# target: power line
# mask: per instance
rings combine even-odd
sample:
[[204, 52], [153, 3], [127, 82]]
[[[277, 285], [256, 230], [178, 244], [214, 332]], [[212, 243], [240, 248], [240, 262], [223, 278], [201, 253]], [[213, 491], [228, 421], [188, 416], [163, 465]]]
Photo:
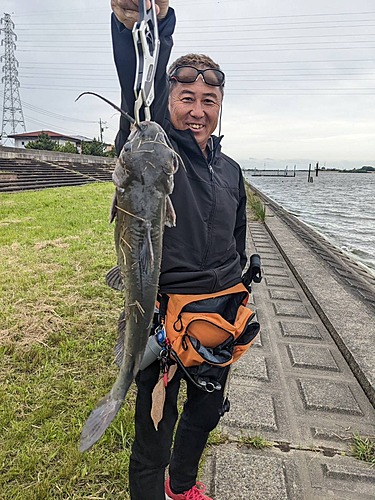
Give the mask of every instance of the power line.
[[[241, 53], [246, 52], [246, 53], [253, 52], [276, 52], [305, 51], [322, 50], [327, 47], [307, 47], [303, 48], [299, 47], [295, 48], [289, 48], [281, 49], [277, 48], [271, 49], [257, 49], [251, 48], [240, 50], [236, 49], [236, 53], [241, 52]], [[326, 48], [332, 50], [351, 50], [356, 51], [366, 49], [374, 49], [375, 45], [371, 46], [357, 47], [338, 47]], [[67, 50], [63, 47], [62, 50], [55, 50], [44, 47], [42, 48], [48, 49], [44, 52], [53, 53], [76, 53], [76, 50]], [[213, 52], [218, 53], [230, 53], [233, 55], [233, 50], [221, 50], [214, 47], [205, 47]], [[108, 50], [100, 51], [84, 50], [82, 54], [108, 54], [111, 52]], [[181, 54], [184, 54], [188, 52], [190, 48], [180, 48], [174, 52]], [[18, 52], [36, 52], [32, 49], [19, 49]], [[82, 50], [82, 47], [76, 47], [76, 49]], [[89, 47], [85, 47], [84, 49], [89, 49]], [[190, 49], [191, 52], [191, 46]]]
[[[28, 120], [38, 125], [46, 125], [46, 126], [55, 128], [57, 126], [54, 124], [50, 124], [50, 123], [39, 120], [26, 115], [25, 115]], [[61, 127], [59, 126], [58, 128], [63, 131], [65, 131], [71, 134], [72, 133], [80, 135], [82, 135], [82, 133], [81, 131], [77, 131], [70, 129], [64, 128], [66, 127]]]
[[[307, 73], [285, 74], [266, 74], [272, 69], [255, 69], [253, 70], [246, 70], [242, 71], [230, 70], [225, 71], [226, 75], [230, 75], [231, 77], [240, 76], [279, 76], [283, 77], [304, 76], [367, 76], [365, 75], [375, 76], [375, 69], [371, 72], [363, 72], [341, 73]], [[47, 79], [55, 77], [62, 79], [69, 79], [73, 80], [77, 79], [86, 80], [87, 78], [93, 81], [107, 80], [110, 81], [117, 80], [117, 75], [113, 74], [110, 78], [100, 78], [101, 75], [88, 73], [80, 73], [75, 76], [70, 76], [65, 73], [44, 73], [36, 72], [38, 73], [19, 72], [19, 75], [25, 78], [36, 78]], [[311, 69], [295, 69], [287, 68], [282, 71], [311, 71]], [[253, 71], [261, 72], [261, 74], [254, 74]], [[278, 71], [278, 68], [273, 68], [272, 71]], [[361, 70], [363, 68], [355, 68]], [[315, 70], [319, 72], [323, 70]]]
[[[263, 40], [280, 39], [289, 39], [324, 38], [328, 38], [335, 37], [333, 38], [344, 37], [367, 37], [368, 35], [364, 33], [360, 33], [356, 34], [332, 34], [310, 35], [306, 36], [306, 35], [275, 36], [259, 37], [248, 37], [240, 39], [235, 38], [231, 40], [233, 41]], [[223, 40], [223, 38], [210, 38], [208, 39], [195, 40], [187, 39], [182, 39], [178, 38], [178, 42], [199, 42], [199, 43], [207, 41], [213, 42], [216, 41], [223, 41], [227, 44], [227, 40]], [[18, 42], [25, 43], [36, 43], [44, 42], [48, 43], [51, 41], [46, 39], [38, 40], [30, 40], [19, 38]], [[57, 41], [56, 37], [51, 34], [53, 39], [56, 43], [61, 42], [81, 43], [81, 40], [72, 40], [74, 39], [66, 40], [66, 38]], [[88, 40], [85, 37], [85, 41], [89, 42], [92, 41], [97, 42], [99, 37], [95, 36], [94, 40]], [[37, 34], [40, 36], [40, 33]], [[368, 38], [365, 39], [368, 41]]]
[[[37, 89], [43, 89], [54, 90], [58, 88], [65, 90], [70, 90], [81, 91], [81, 89], [76, 86], [69, 86], [59, 87], [59, 85], [42, 84], [42, 85], [33, 84], [33, 87], [25, 86], [24, 88], [32, 89], [36, 90]], [[294, 89], [297, 90], [301, 90], [316, 91], [323, 90], [321, 91], [332, 90], [339, 91], [343, 89], [335, 88], [324, 88], [322, 89]], [[366, 90], [375, 90], [375, 88], [369, 87], [359, 88], [353, 87], [355, 88], [346, 88], [342, 90], [353, 90], [357, 91]], [[109, 90], [120, 91], [115, 87], [100, 87], [100, 91], [111, 91]], [[252, 90], [256, 91], [261, 90], [284, 90], [289, 91], [294, 90], [290, 88], [286, 89], [265, 89], [253, 88]], [[231, 90], [240, 90], [238, 91], [246, 90], [250, 90], [248, 89], [228, 89]]]
[[[369, 59], [335, 59], [313, 60], [297, 60], [279, 61], [281, 60], [273, 61], [245, 61], [241, 62], [241, 67], [246, 64], [278, 64], [301, 63], [336, 63], [359, 62], [368, 62], [375, 63], [375, 58]], [[96, 69], [99, 67], [97, 62], [92, 63], [70, 62], [59, 62], [53, 61], [49, 62], [37, 61], [30, 61], [27, 58], [26, 64], [32, 64], [34, 67], [40, 65], [46, 65], [51, 66], [51, 65], [88, 66], [92, 66]], [[100, 67], [105, 66], [110, 66], [114, 69], [114, 63], [100, 63]], [[238, 66], [240, 63], [231, 61], [225, 64], [234, 64]], [[22, 61], [20, 63], [24, 68]]]
[[[283, 42], [266, 44], [262, 43], [258, 44], [251, 44], [248, 50], [253, 50], [254, 47], [288, 46], [315, 45], [321, 44], [330, 45], [335, 45], [344, 43], [353, 45], [354, 44], [370, 43], [375, 42], [375, 40], [371, 40], [367, 40], [355, 41], [332, 41], [310, 42]], [[215, 49], [224, 47], [235, 48], [240, 47], [244, 47], [244, 44], [226, 43], [219, 45], [205, 45], [205, 42], [211, 43], [211, 40], [205, 40], [200, 42], [198, 46], [190, 45], [190, 49]], [[64, 48], [88, 49], [95, 49], [106, 48], [102, 45], [98, 46], [85, 46], [79, 45], [75, 46], [71, 45], [56, 45], [57, 48], [66, 49]], [[41, 48], [45, 49], [50, 47], [54, 45], [49, 44], [47, 45], [33, 45], [34, 48]], [[334, 49], [340, 49], [346, 47], [334, 47]], [[108, 45], [108, 49], [112, 48]], [[323, 47], [315, 47], [318, 49]], [[371, 48], [370, 46], [365, 48]]]
[[[51, 117], [57, 119], [67, 121], [72, 121], [78, 123], [98, 123], [95, 121], [91, 121], [79, 119], [62, 115], [49, 111], [26, 102], [27, 101], [21, 100], [22, 104], [25, 108], [43, 115]], [[0, 90], [0, 96], [4, 94]]]
[[[312, 96], [329, 95], [337, 95], [335, 96], [350, 95], [362, 96], [369, 95], [375, 95], [375, 92], [354, 92], [352, 91], [348, 92], [344, 88], [345, 92], [325, 92], [324, 89], [321, 89], [323, 93], [312, 93], [311, 89], [309, 89], [309, 92], [300, 92], [296, 88], [294, 92], [290, 89], [283, 89], [287, 92], [292, 96], [297, 95], [308, 95]], [[225, 94], [234, 95], [283, 95], [287, 96], [288, 94], [283, 93], [275, 94], [276, 93], [271, 94], [265, 93], [265, 89], [260, 89], [264, 92], [258, 93], [260, 92], [250, 91], [250, 93], [248, 88], [244, 91], [234, 89], [227, 89]], [[50, 88], [36, 87], [24, 87], [24, 88], [36, 90], [50, 90], [54, 91], [59, 90], [69, 92], [79, 92], [81, 89], [67, 89], [63, 87], [54, 89]], [[119, 90], [114, 90], [106, 89], [105, 92], [113, 94], [119, 95]], [[278, 89], [279, 93], [281, 91]]]
[[109, 9], [107, 8], [93, 9], [90, 8], [90, 10], [86, 9], [72, 9], [56, 11], [57, 10], [49, 11], [42, 10], [40, 11], [33, 11], [25, 12], [21, 14], [16, 14], [12, 17], [27, 17], [31, 15], [35, 15], [56, 14], [60, 14], [64, 13], [68, 14], [80, 12], [89, 13], [101, 11], [109, 11]]
[[[368, 81], [375, 80], [375, 78], [342, 78], [345, 76], [367, 76], [362, 74], [331, 74], [331, 76], [335, 76], [338, 78], [321, 78], [327, 75], [324, 74], [320, 75], [314, 74], [277, 75], [265, 75], [271, 77], [258, 79], [264, 75], [251, 75], [259, 78], [242, 78], [247, 75], [235, 74], [237, 75], [230, 75], [228, 82], [233, 82], [242, 81], [246, 82], [259, 81], [291, 81], [297, 77], [315, 76], [320, 78], [306, 78], [295, 81]], [[81, 82], [85, 82], [89, 80], [92, 84], [92, 77], [88, 76], [85, 78], [77, 77], [59, 76], [59, 80], [73, 80]], [[117, 81], [116, 77], [111, 78], [95, 78], [95, 83], [99, 81]], [[23, 79], [39, 80], [42, 78], [36, 75], [30, 76], [22, 75]], [[278, 77], [285, 77], [290, 79], [278, 79]], [[375, 77], [375, 73], [370, 75]], [[46, 79], [52, 78], [52, 75]], [[241, 77], [241, 81], [237, 79]]]
[[[370, 15], [375, 14], [375, 11], [366, 11], [362, 12], [354, 12], [332, 13], [305, 14], [286, 15], [266, 16], [256, 16], [249, 18], [229, 18], [229, 20], [263, 19], [290, 18], [311, 17], [334, 16], [359, 15]], [[69, 14], [73, 12], [82, 12], [86, 13], [89, 11], [86, 9], [67, 9], [69, 10], [51, 11], [32, 11], [26, 12], [19, 14], [14, 15], [14, 17], [23, 17], [28, 16], [32, 14], [38, 15], [44, 13], [49, 13], [54, 14], [61, 13], [65, 13]], [[108, 11], [108, 8], [92, 9], [88, 12]], [[207, 2], [210, 3], [218, 3], [216, 2]], [[189, 22], [187, 21], [178, 21], [181, 22]], [[203, 2], [196, 2], [200, 4]], [[217, 19], [220, 20], [226, 20], [224, 19]], [[198, 21], [203, 21], [201, 20], [195, 20]]]
[[[37, 61], [29, 61], [29, 59], [27, 59], [26, 64], [29, 64], [27, 63], [34, 65], [31, 67], [34, 67], [38, 65], [43, 65], [47, 64], [48, 66], [53, 65], [67, 65], [72, 66], [70, 65], [88, 66], [94, 66], [96, 70], [98, 67], [98, 63], [96, 62], [90, 63], [86, 62], [71, 62], [73, 61], [65, 62], [57, 62], [53, 61], [49, 62]], [[100, 63], [100, 67], [105, 66], [109, 66], [114, 67], [114, 63]], [[24, 67], [22, 63], [21, 63], [23, 68]]]
[[[371, 19], [365, 20], [362, 19], [358, 20], [342, 20], [312, 21], [283, 22], [279, 23], [247, 23], [247, 26], [279, 26], [293, 24], [291, 25], [316, 24], [343, 23], [364, 22], [371, 22], [375, 21], [375, 19]], [[75, 25], [86, 26], [94, 26], [100, 25], [104, 26], [109, 26], [109, 21], [107, 22], [72, 22], [64, 23], [60, 22], [54, 23], [48, 23], [50, 27], [55, 25], [61, 26]], [[217, 24], [218, 19], [208, 19], [204, 20], [200, 19], [201, 20], [185, 20], [184, 22], [192, 23], [194, 25], [200, 21], [213, 22], [216, 24], [213, 26], [219, 28], [223, 26]], [[253, 18], [230, 18], [226, 19], [219, 19], [226, 22], [226, 26], [228, 21], [241, 21], [252, 20]], [[29, 26], [30, 28], [30, 23], [18, 23], [17, 26]], [[33, 26], [45, 26], [45, 23], [33, 23]], [[187, 29], [189, 27], [183, 27], [183, 29]], [[235, 22], [232, 26], [236, 26]]]
[[[229, 19], [221, 18], [215, 19], [215, 21], [225, 21], [229, 20], [230, 21], [234, 20], [239, 21], [243, 21], [257, 19], [262, 19], [285, 18], [289, 18], [312, 17], [332, 16], [353, 15], [370, 15], [375, 14], [375, 11], [368, 11], [364, 12], [355, 12], [347, 13], [349, 12], [339, 13], [330, 13], [308, 14], [282, 15], [272, 16], [253, 16], [250, 18], [227, 18]], [[193, 22], [198, 22], [207, 21], [207, 20], [198, 19]], [[179, 22], [191, 22], [188, 20], [179, 20]]]

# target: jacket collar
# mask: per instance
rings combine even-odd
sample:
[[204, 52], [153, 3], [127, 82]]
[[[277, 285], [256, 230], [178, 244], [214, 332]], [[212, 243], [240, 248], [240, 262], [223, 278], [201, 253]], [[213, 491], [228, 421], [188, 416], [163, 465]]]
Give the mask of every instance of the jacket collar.
[[215, 158], [215, 157], [219, 155], [221, 150], [221, 141], [224, 136], [222, 135], [218, 137], [213, 135], [210, 138], [207, 145], [209, 150], [209, 152], [207, 159], [202, 152], [196, 140], [192, 131], [188, 129], [184, 130], [179, 130], [174, 127], [170, 121], [170, 127], [169, 134], [172, 140], [178, 143], [179, 147], [185, 151], [187, 155], [191, 158], [195, 157], [204, 158], [208, 164], [211, 164]]

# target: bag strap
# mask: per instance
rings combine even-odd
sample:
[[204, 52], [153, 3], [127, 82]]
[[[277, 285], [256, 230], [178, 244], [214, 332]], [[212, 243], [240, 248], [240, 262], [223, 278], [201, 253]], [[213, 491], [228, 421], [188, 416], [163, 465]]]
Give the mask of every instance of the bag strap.
[[160, 294], [158, 298], [159, 300], [159, 323], [164, 323], [165, 321], [166, 314], [168, 305], [169, 297], [167, 294]]

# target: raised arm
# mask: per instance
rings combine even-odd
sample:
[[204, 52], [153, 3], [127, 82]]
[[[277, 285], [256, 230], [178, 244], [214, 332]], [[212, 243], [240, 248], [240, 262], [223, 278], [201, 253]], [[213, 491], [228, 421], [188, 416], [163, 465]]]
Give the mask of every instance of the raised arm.
[[[135, 97], [133, 88], [134, 84], [136, 63], [133, 39], [131, 30], [134, 23], [138, 18], [137, 0], [112, 0], [112, 35], [114, 58], [121, 87], [121, 108], [133, 115]], [[158, 23], [160, 43], [159, 59], [155, 79], [155, 98], [151, 108], [152, 119], [164, 127], [166, 120], [169, 115], [167, 106], [168, 102], [168, 84], [166, 74], [166, 69], [173, 44], [172, 36], [175, 25], [175, 15], [173, 9], [168, 8], [168, 1], [157, 0], [157, 7], [159, 23]], [[129, 122], [121, 117], [119, 131], [116, 138], [116, 151], [120, 152], [129, 134]]]

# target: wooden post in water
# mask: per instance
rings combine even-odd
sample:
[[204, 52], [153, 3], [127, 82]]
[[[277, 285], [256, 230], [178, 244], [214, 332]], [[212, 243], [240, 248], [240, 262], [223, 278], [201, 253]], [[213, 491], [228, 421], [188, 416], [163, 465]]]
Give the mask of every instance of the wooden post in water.
[[311, 174], [311, 162], [309, 165], [308, 177], [308, 181], [309, 183], [313, 183], [313, 178]]
[[319, 162], [317, 162], [316, 165], [316, 177], [318, 177], [319, 169]]
[[294, 165], [294, 178], [296, 175], [296, 165]]

